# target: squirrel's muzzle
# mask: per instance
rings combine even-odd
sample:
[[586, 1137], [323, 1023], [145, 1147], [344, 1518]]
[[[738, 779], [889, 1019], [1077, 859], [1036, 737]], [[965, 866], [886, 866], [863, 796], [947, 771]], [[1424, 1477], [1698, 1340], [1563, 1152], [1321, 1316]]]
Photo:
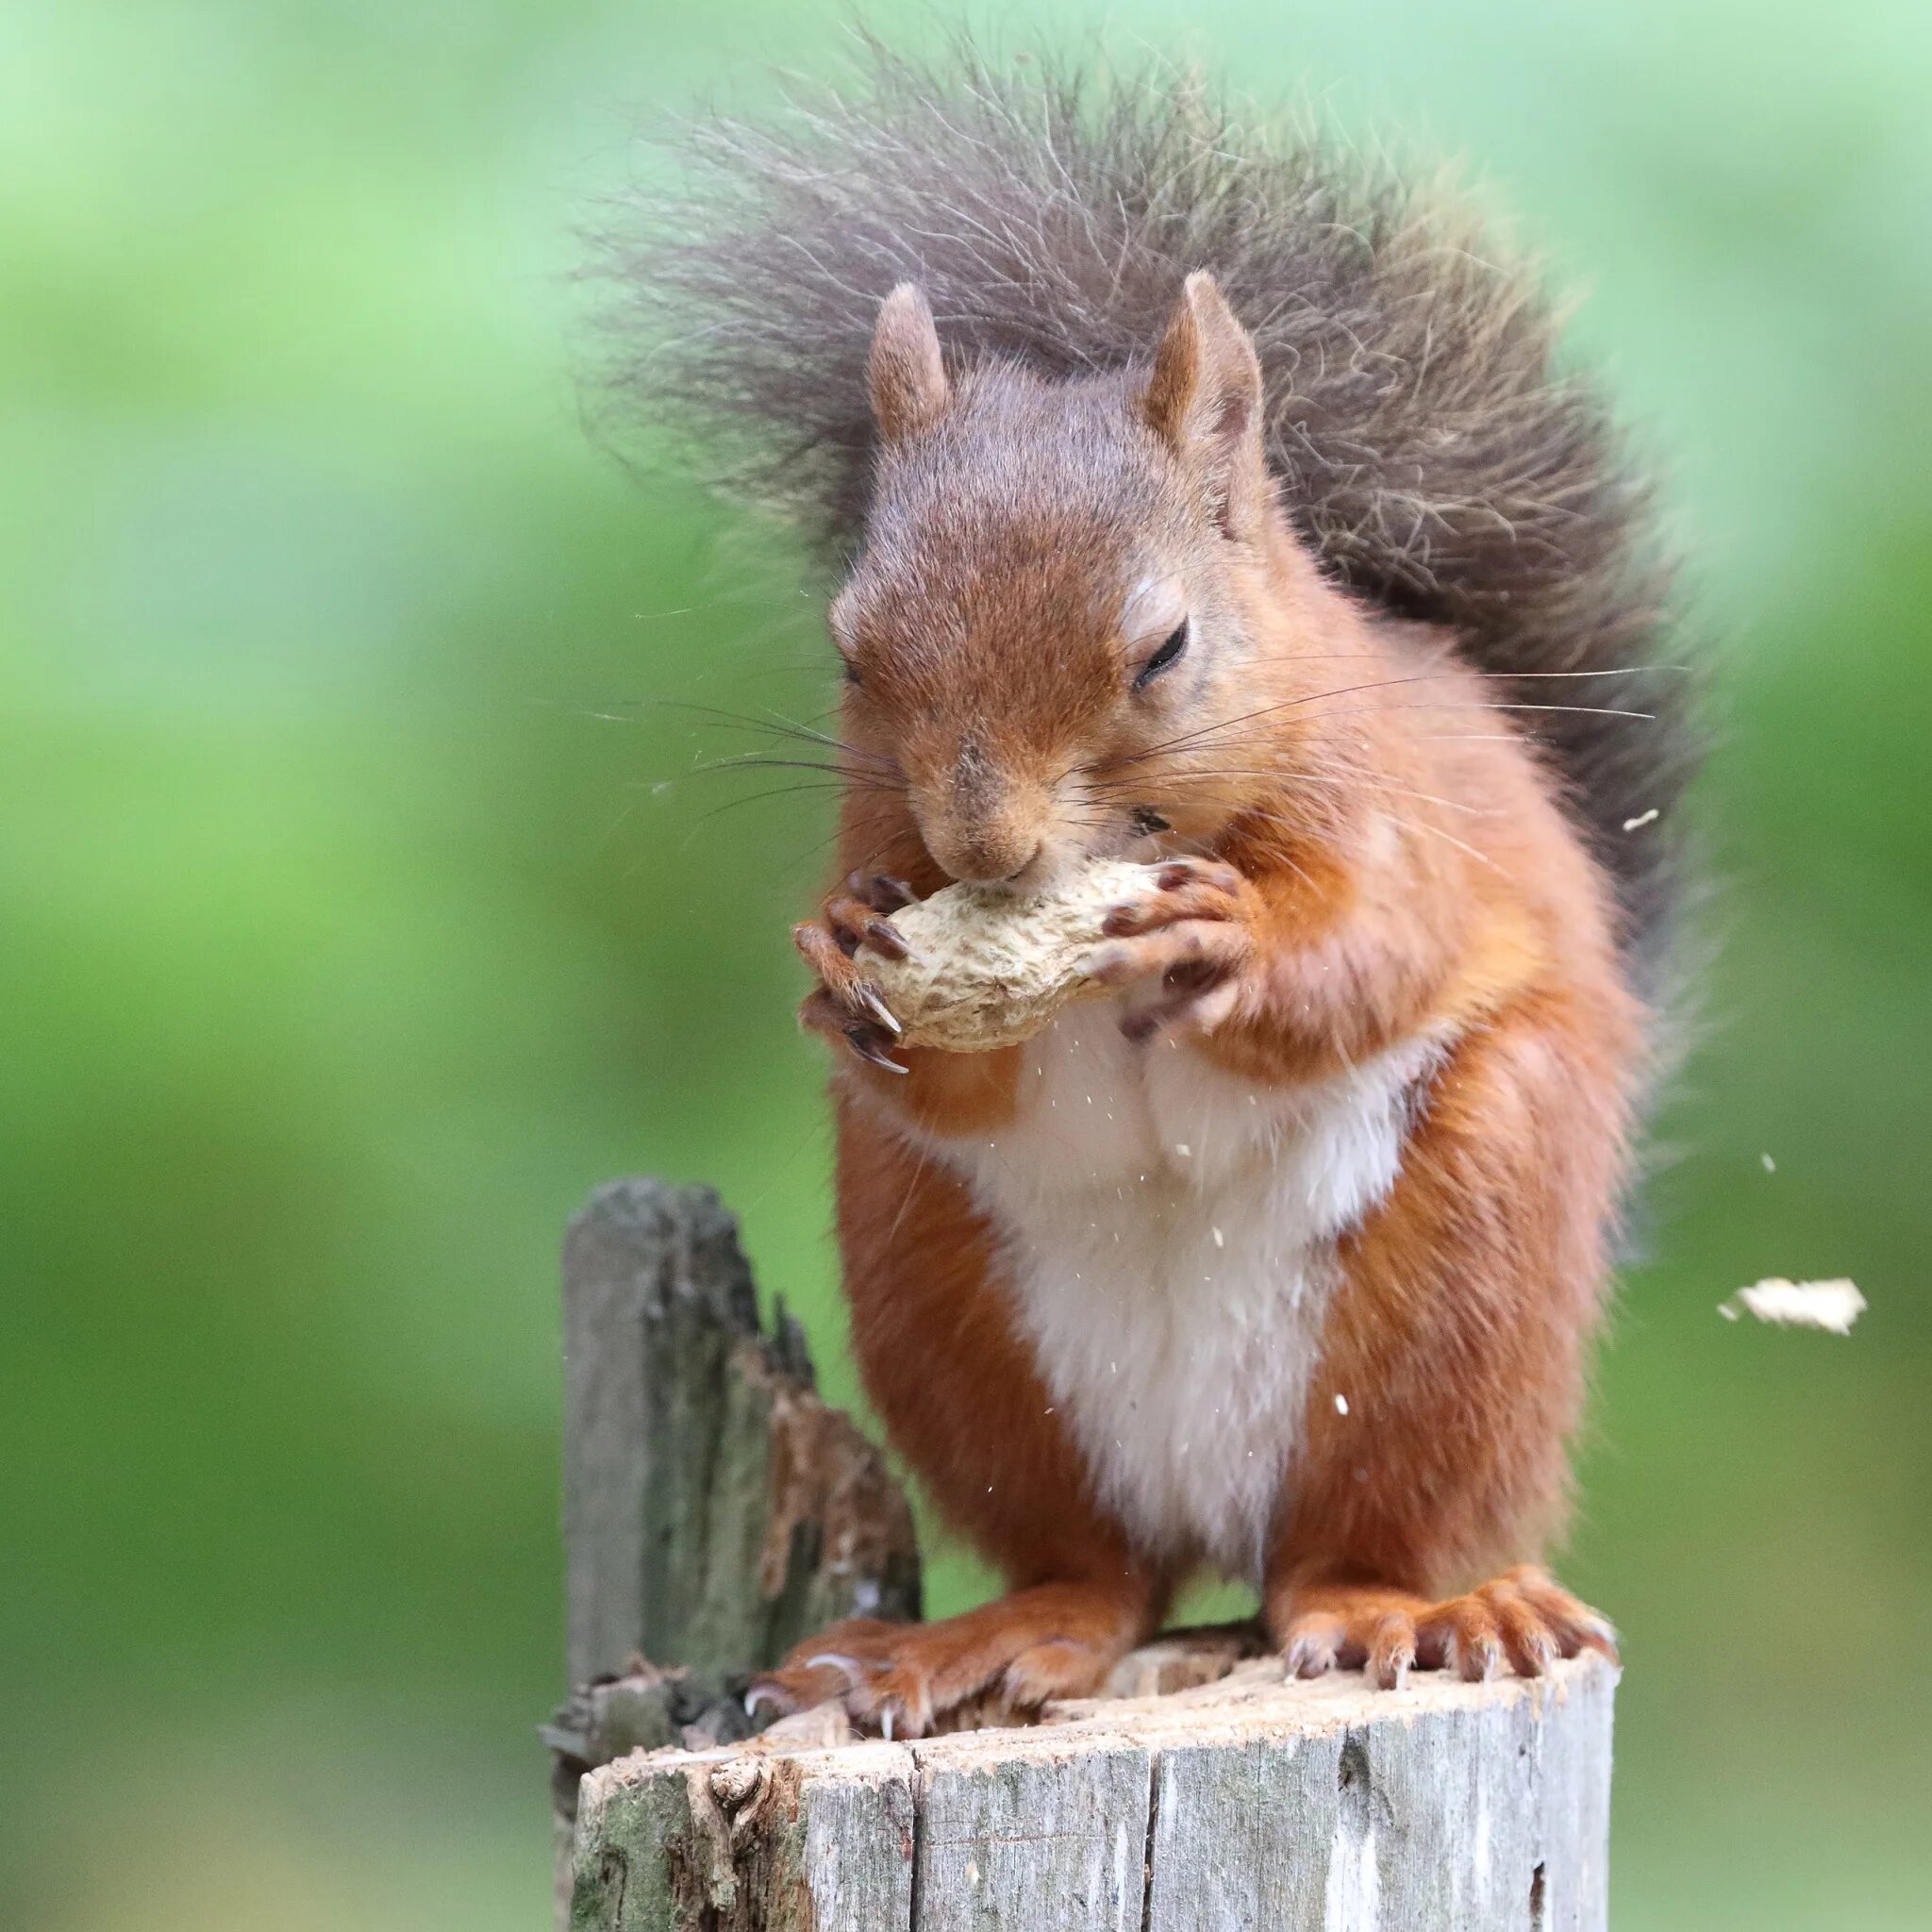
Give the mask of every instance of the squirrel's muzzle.
[[1046, 846], [1052, 803], [1046, 790], [1003, 768], [969, 738], [947, 762], [936, 784], [915, 787], [913, 803], [924, 842], [933, 858], [957, 881], [979, 884], [1018, 882], [1035, 867]]
[[984, 885], [1022, 882], [1039, 861], [1045, 842], [1036, 828], [1020, 831], [976, 828], [964, 833], [926, 831], [925, 843], [935, 860], [958, 882]]

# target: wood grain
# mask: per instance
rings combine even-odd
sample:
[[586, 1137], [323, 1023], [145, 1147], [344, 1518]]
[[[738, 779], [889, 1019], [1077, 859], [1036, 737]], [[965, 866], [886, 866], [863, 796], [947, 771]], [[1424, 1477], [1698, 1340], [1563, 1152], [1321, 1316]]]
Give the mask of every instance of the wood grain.
[[633, 1655], [717, 1676], [774, 1661], [810, 1631], [849, 1614], [918, 1615], [919, 1563], [909, 1513], [879, 1454], [841, 1414], [819, 1401], [802, 1332], [782, 1313], [765, 1329], [733, 1219], [711, 1191], [630, 1178], [600, 1188], [571, 1225], [562, 1258], [565, 1376], [564, 1514], [570, 1677], [576, 1686], [624, 1672]]
[[704, 1753], [637, 1753], [586, 1777], [575, 1847], [573, 1926], [586, 1932], [1035, 1932], [1041, 1927], [1132, 1932], [1600, 1932], [1607, 1925], [1607, 1863], [1613, 1668], [1589, 1657], [1557, 1666], [1548, 1678], [1472, 1684], [1418, 1674], [1402, 1691], [1374, 1691], [1356, 1674], [1289, 1684], [1272, 1659], [1243, 1664], [1221, 1682], [1173, 1694], [1055, 1707], [1042, 1725], [791, 1754], [755, 1744]]

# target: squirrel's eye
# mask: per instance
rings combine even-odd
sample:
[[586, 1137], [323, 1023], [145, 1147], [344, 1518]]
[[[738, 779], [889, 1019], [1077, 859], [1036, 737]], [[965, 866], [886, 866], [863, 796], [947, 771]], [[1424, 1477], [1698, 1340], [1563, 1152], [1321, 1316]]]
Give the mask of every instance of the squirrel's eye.
[[1148, 659], [1134, 679], [1134, 690], [1142, 689], [1162, 672], [1168, 669], [1182, 656], [1189, 640], [1189, 626], [1185, 619]]

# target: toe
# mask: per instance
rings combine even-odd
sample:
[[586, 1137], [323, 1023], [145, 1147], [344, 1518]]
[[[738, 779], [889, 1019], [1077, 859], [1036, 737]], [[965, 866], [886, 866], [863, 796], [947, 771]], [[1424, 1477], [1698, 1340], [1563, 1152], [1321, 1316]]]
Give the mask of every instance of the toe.
[[1556, 1583], [1547, 1573], [1535, 1566], [1521, 1566], [1502, 1579], [1535, 1609], [1562, 1657], [1571, 1657], [1589, 1648], [1614, 1662], [1619, 1660], [1616, 1632], [1608, 1621]]
[[1192, 889], [1211, 891], [1224, 896], [1238, 896], [1241, 884], [1241, 875], [1235, 868], [1222, 861], [1200, 858], [1178, 858], [1167, 862], [1158, 874], [1158, 883], [1162, 891], [1173, 892]]
[[1001, 1682], [1005, 1700], [1017, 1708], [1034, 1709], [1053, 1699], [1086, 1695], [1098, 1688], [1101, 1674], [1095, 1655], [1088, 1645], [1066, 1640], [1057, 1640], [1030, 1646], [1008, 1663]]
[[851, 1687], [854, 1675], [845, 1668], [846, 1660], [814, 1660], [808, 1663], [791, 1664], [765, 1672], [756, 1677], [744, 1700], [747, 1714], [755, 1716], [766, 1710], [777, 1716], [788, 1716], [824, 1703], [841, 1700]]
[[1324, 1612], [1297, 1617], [1290, 1625], [1283, 1652], [1289, 1674], [1305, 1678], [1319, 1677], [1337, 1667], [1345, 1639], [1345, 1627], [1341, 1618]]
[[1499, 1674], [1507, 1657], [1495, 1615], [1479, 1596], [1471, 1595], [1452, 1600], [1441, 1607], [1431, 1622], [1441, 1625], [1439, 1640], [1445, 1668], [1455, 1670], [1466, 1681], [1487, 1681]]
[[933, 1704], [929, 1676], [919, 1665], [902, 1662], [877, 1674], [849, 1695], [846, 1702], [854, 1717], [875, 1727], [887, 1739], [923, 1738], [932, 1726]]
[[1507, 1582], [1489, 1586], [1482, 1593], [1495, 1619], [1500, 1639], [1513, 1669], [1524, 1677], [1542, 1676], [1559, 1655], [1557, 1641], [1533, 1605]]
[[863, 943], [888, 959], [902, 961], [911, 958], [910, 950], [896, 927], [886, 917], [874, 915], [867, 920], [864, 928]]
[[916, 895], [908, 884], [902, 879], [883, 874], [865, 875], [855, 874], [847, 880], [848, 891], [880, 914], [890, 914], [916, 903]]
[[1369, 1644], [1366, 1670], [1372, 1681], [1380, 1689], [1400, 1689], [1404, 1685], [1408, 1670], [1416, 1659], [1416, 1631], [1414, 1620], [1405, 1612], [1396, 1611], [1384, 1616], [1376, 1627]]
[[791, 1651], [781, 1665], [758, 1674], [746, 1696], [746, 1707], [788, 1715], [829, 1702], [842, 1703], [855, 1715], [866, 1686], [885, 1666], [908, 1626], [874, 1618], [856, 1618], [831, 1625]]

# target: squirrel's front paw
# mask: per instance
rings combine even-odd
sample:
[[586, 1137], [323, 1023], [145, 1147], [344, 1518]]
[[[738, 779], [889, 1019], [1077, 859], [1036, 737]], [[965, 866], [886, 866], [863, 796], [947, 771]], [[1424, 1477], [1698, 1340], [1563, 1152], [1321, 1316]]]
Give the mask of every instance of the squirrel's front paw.
[[860, 1058], [886, 1071], [904, 1075], [908, 1070], [889, 1054], [902, 1028], [877, 991], [855, 963], [854, 956], [862, 942], [889, 958], [903, 958], [908, 951], [888, 915], [914, 902], [915, 894], [900, 880], [854, 873], [826, 901], [819, 919], [793, 927], [793, 942], [822, 983], [800, 1006], [800, 1024], [841, 1040]]
[[1253, 919], [1258, 902], [1253, 887], [1234, 867], [1210, 859], [1180, 858], [1158, 866], [1146, 894], [1110, 909], [1102, 927], [1109, 940], [1091, 954], [1087, 966], [1091, 977], [1136, 995], [1121, 1025], [1129, 1038], [1143, 1041], [1168, 1026], [1207, 1032], [1225, 1019], [1237, 1002], [1241, 979], [1257, 954]]
[[974, 1717], [1006, 1723], [1036, 1713], [1048, 1700], [1091, 1694], [1137, 1635], [1140, 1597], [1112, 1586], [1059, 1583], [1038, 1586], [933, 1624], [892, 1624], [874, 1619], [846, 1620], [796, 1647], [782, 1666], [759, 1674], [745, 1700], [748, 1712], [767, 1707], [787, 1715], [831, 1700], [842, 1703], [854, 1724], [890, 1738], [917, 1738]]

